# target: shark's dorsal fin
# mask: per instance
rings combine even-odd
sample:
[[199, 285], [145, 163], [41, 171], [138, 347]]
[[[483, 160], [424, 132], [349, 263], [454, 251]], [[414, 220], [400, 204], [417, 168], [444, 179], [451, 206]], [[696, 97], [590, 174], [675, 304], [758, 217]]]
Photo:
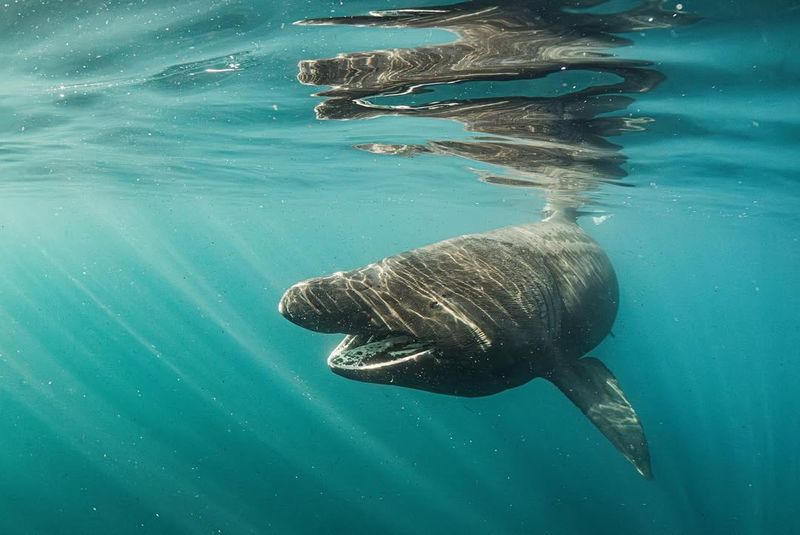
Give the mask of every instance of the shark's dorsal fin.
[[555, 202], [549, 199], [543, 210], [544, 221], [559, 221], [575, 223], [580, 216], [584, 214], [575, 206], [559, 202]]
[[633, 465], [641, 475], [648, 479], [652, 478], [649, 452], [645, 435], [636, 413], [620, 387], [616, 378], [599, 360], [589, 357], [560, 363], [549, 373], [544, 376], [559, 388], [592, 422]]

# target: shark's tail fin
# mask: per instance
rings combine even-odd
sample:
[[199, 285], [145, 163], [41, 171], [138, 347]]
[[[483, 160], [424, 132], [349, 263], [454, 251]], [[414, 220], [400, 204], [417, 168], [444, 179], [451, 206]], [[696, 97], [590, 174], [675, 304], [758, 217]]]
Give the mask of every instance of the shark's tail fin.
[[588, 356], [556, 367], [546, 378], [558, 387], [590, 420], [633, 465], [640, 474], [648, 479], [652, 479], [649, 450], [641, 424], [633, 408], [620, 387], [615, 376], [598, 360]]

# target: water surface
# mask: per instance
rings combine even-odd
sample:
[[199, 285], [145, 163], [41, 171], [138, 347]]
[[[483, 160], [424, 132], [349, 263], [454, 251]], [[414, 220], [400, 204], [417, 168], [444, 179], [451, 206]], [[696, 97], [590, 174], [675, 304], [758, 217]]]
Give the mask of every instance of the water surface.
[[[434, 102], [469, 104], [514, 98], [556, 99], [621, 80], [598, 66], [537, 76], [436, 84], [417, 94], [380, 86], [357, 96], [379, 106], [406, 106], [402, 113], [369, 112], [367, 117], [317, 117], [314, 108], [332, 97], [310, 95], [331, 88], [301, 84], [297, 63], [349, 53], [430, 47], [458, 39], [441, 27], [293, 26], [300, 19], [364, 15], [372, 10], [424, 6], [365, 0], [340, 3], [162, 2], [9, 3], [0, 7], [0, 53], [5, 74], [0, 89], [0, 381], [0, 525], [3, 533], [374, 533], [796, 533], [799, 424], [795, 414], [800, 266], [796, 141], [800, 124], [796, 2], [685, 2], [680, 10], [698, 18], [690, 23], [608, 34], [631, 42], [605, 51], [663, 76], [663, 82], [590, 97], [633, 99], [626, 108], [585, 118], [625, 117], [646, 129], [582, 139], [600, 153], [579, 166], [569, 159], [543, 166], [528, 152], [510, 163], [485, 157], [489, 135], [530, 142], [496, 121], [471, 128], [472, 117], [434, 117], [425, 107]], [[574, 191], [576, 182], [587, 213], [580, 223], [607, 250], [620, 279], [621, 307], [613, 333], [594, 353], [612, 367], [646, 426], [655, 480], [645, 482], [561, 394], [542, 380], [487, 398], [464, 399], [348, 381], [331, 374], [323, 362], [339, 337], [307, 333], [282, 319], [275, 308], [284, 288], [303, 278], [360, 266], [388, 255], [453, 236], [537, 220], [550, 191]], [[407, 157], [362, 149], [401, 145], [427, 148]], [[592, 11], [623, 11], [637, 3], [613, 2]]]

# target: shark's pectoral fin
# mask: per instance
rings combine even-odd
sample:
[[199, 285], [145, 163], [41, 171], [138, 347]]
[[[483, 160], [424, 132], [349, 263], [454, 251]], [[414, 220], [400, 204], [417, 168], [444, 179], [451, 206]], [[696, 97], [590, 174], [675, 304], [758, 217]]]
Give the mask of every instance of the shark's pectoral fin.
[[593, 423], [635, 467], [639, 473], [648, 479], [652, 478], [648, 446], [642, 427], [633, 408], [620, 387], [616, 378], [599, 360], [589, 357], [558, 365], [546, 378], [558, 387]]

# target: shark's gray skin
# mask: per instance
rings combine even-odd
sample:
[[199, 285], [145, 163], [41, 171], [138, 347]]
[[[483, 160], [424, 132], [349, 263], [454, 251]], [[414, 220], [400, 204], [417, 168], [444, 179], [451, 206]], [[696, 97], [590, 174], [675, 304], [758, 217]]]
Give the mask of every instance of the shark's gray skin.
[[618, 282], [606, 253], [569, 217], [560, 212], [541, 222], [458, 237], [387, 258], [363, 268], [300, 282], [287, 290], [278, 308], [288, 320], [312, 331], [347, 334], [328, 359], [328, 364], [336, 374], [361, 381], [396, 385], [459, 396], [482, 396], [497, 393], [542, 376], [557, 386], [584, 413], [644, 477], [652, 477], [646, 440], [637, 416], [612, 373], [597, 359], [584, 356], [605, 338], [613, 324], [618, 308]]

